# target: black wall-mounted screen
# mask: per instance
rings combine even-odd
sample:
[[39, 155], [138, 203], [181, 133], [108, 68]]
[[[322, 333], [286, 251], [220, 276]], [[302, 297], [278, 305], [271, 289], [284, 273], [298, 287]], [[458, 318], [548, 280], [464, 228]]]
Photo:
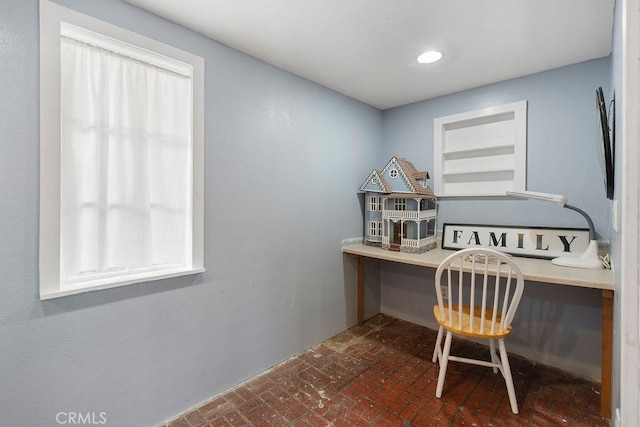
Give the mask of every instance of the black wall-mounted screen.
[[[599, 125], [601, 145], [601, 150], [599, 150], [601, 155], [602, 169], [604, 177], [604, 181], [607, 198], [613, 199], [614, 187], [614, 144], [611, 137], [611, 129], [609, 125], [608, 115], [602, 87], [599, 87], [596, 91], [596, 101], [599, 118]], [[615, 122], [615, 114], [612, 118], [612, 122]], [[616, 104], [612, 101], [612, 107]]]

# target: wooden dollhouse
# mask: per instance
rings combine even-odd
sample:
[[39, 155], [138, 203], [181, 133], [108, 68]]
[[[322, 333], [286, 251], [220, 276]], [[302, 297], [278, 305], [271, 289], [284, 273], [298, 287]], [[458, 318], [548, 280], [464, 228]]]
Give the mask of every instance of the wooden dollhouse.
[[395, 156], [388, 161], [384, 169], [372, 171], [361, 186], [359, 190], [365, 193], [364, 234], [364, 244], [394, 251], [413, 253], [422, 253], [436, 247], [436, 196], [428, 185], [429, 176], [428, 172], [418, 172], [412, 163], [405, 159]]

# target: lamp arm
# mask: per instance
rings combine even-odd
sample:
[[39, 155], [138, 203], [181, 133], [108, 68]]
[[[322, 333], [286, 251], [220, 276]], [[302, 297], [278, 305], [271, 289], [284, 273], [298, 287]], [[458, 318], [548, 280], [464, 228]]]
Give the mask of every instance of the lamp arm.
[[594, 225], [591, 219], [587, 213], [581, 209], [571, 205], [565, 204], [564, 207], [568, 209], [573, 210], [581, 214], [585, 218], [588, 223], [589, 227], [589, 234], [590, 240], [596, 240], [596, 236], [595, 229]]

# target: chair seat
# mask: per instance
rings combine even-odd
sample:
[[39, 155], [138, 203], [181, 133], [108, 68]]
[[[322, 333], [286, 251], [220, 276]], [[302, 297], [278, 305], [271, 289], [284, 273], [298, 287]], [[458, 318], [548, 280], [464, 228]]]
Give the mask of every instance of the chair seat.
[[[471, 324], [470, 305], [463, 305], [462, 316], [462, 324], [459, 328], [458, 309], [458, 305], [452, 305], [453, 309], [452, 318], [454, 322], [449, 322], [449, 310], [446, 306], [444, 309], [444, 318], [440, 314], [440, 308], [436, 304], [433, 309], [434, 315], [438, 324], [444, 328], [454, 333], [461, 335], [477, 338], [499, 339], [507, 337], [511, 332], [511, 326], [507, 327], [504, 331], [500, 332], [501, 324], [501, 316], [499, 312], [496, 316], [497, 318], [494, 333], [491, 333], [491, 327], [493, 312], [494, 311], [488, 308], [486, 309], [483, 332], [481, 332], [481, 326], [482, 320], [479, 315], [474, 315], [473, 330], [470, 326]], [[473, 312], [479, 314], [480, 310], [477, 306]]]

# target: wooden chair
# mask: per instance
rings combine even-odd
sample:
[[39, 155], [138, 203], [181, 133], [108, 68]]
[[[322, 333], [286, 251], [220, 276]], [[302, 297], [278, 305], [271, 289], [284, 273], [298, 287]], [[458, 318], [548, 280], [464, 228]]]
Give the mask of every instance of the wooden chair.
[[[517, 415], [518, 407], [512, 377], [504, 340], [511, 332], [511, 324], [523, 293], [524, 281], [521, 271], [509, 256], [491, 249], [481, 248], [470, 248], [456, 252], [445, 259], [436, 270], [435, 283], [438, 304], [434, 306], [434, 316], [440, 326], [433, 355], [433, 362], [439, 361], [440, 367], [436, 393], [436, 398], [441, 398], [447, 367], [449, 360], [491, 367], [496, 374], [499, 370], [505, 379], [512, 411]], [[487, 361], [458, 357], [450, 355], [451, 341], [454, 334], [470, 337], [476, 339], [488, 339], [491, 361]], [[441, 348], [444, 330], [447, 331], [443, 349]], [[499, 356], [496, 352], [496, 341], [499, 349]]]

